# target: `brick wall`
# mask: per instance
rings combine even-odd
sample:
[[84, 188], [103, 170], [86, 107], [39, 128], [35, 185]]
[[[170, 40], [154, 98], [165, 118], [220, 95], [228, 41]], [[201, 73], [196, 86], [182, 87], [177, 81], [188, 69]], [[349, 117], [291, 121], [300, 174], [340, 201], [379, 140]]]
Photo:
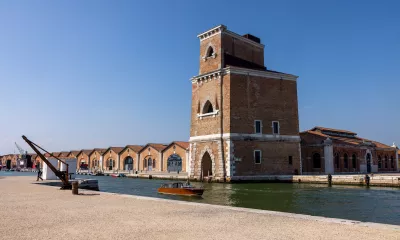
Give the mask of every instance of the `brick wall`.
[[[186, 154], [188, 150], [187, 150], [176, 144], [173, 144], [168, 147], [169, 148], [164, 149], [163, 154], [163, 171], [166, 172], [168, 171], [167, 165], [168, 163], [168, 159], [171, 155], [175, 153], [176, 154], [182, 159], [182, 168], [181, 172], [186, 172], [186, 164], [188, 159], [187, 158], [187, 154]], [[175, 145], [175, 150], [174, 148]]]
[[[234, 152], [234, 156], [241, 159], [235, 162], [235, 175], [243, 176], [258, 175], [290, 174], [299, 173], [300, 171], [299, 143], [268, 142], [254, 141], [232, 141]], [[256, 164], [254, 160], [254, 150], [261, 150], [262, 153], [261, 164]], [[292, 156], [292, 164], [289, 164], [289, 156]]]
[[[297, 83], [294, 81], [271, 79], [259, 77], [240, 75], [231, 75], [230, 95], [235, 97], [230, 98], [230, 107], [231, 111], [230, 126], [230, 132], [239, 133], [254, 133], [254, 120], [262, 120], [262, 134], [272, 134], [272, 121], [279, 121], [281, 135], [299, 135], [298, 107], [297, 98]], [[225, 103], [228, 104], [227, 100]]]
[[[211, 37], [200, 42], [200, 62], [199, 75], [217, 70], [221, 68], [222, 59], [221, 42], [221, 36], [222, 35], [218, 34]], [[212, 57], [205, 60], [202, 58], [206, 56], [207, 51], [210, 46], [213, 47], [214, 53], [216, 53], [216, 57], [214, 58]]]
[[224, 52], [248, 61], [256, 63], [260, 65], [264, 65], [264, 49], [253, 45], [243, 41], [241, 39], [233, 37], [232, 36], [227, 34], [223, 34], [222, 37], [222, 43]]
[[[139, 157], [138, 153], [134, 151], [134, 150], [130, 148], [125, 148], [120, 154], [120, 165], [119, 169], [121, 170], [125, 170], [125, 159], [129, 158], [127, 157], [132, 157], [133, 161], [133, 171], [139, 170], [137, 169], [137, 165], [139, 158]], [[129, 152], [128, 150], [129, 149]]]
[[[118, 154], [114, 151], [110, 149], [107, 150], [107, 151], [103, 153], [103, 168], [107, 171], [117, 170], [118, 166]], [[109, 166], [111, 160], [115, 161], [114, 162], [114, 164], [112, 168], [110, 170]]]
[[[150, 158], [152, 159], [153, 162], [155, 160], [156, 162], [155, 167], [152, 167], [152, 171], [161, 171], [161, 163], [160, 152], [150, 146], [146, 146], [140, 153], [139, 170], [142, 171], [148, 171], [149, 169], [147, 165], [149, 157]], [[146, 160], [146, 164], [144, 164], [144, 160]], [[150, 153], [149, 151], [148, 149], [150, 149]]]

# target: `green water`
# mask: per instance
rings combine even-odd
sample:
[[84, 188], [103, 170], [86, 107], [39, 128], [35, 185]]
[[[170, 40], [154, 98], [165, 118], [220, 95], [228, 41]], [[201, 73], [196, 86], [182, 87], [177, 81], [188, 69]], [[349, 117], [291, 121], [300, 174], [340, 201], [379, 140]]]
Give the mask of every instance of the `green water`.
[[[392, 188], [345, 186], [338, 186], [328, 187], [327, 185], [305, 184], [269, 183], [226, 184], [214, 183], [209, 184], [191, 183], [196, 186], [202, 186], [206, 189], [202, 198], [187, 197], [157, 194], [157, 189], [162, 183], [169, 182], [164, 180], [155, 180], [141, 179], [86, 176], [77, 175], [80, 178], [92, 178], [98, 180], [101, 191], [153, 197], [206, 203], [231, 206], [289, 212], [362, 221], [384, 223], [400, 225], [400, 189]], [[34, 178], [33, 173], [6, 173], [9, 175], [30, 175]], [[5, 174], [0, 172], [0, 176]]]

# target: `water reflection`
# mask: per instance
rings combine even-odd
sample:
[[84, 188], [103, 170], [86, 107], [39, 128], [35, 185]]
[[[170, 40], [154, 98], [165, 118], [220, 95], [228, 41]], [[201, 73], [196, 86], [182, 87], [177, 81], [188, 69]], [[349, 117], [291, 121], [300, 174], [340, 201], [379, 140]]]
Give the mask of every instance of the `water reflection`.
[[[330, 187], [320, 184], [253, 183], [241, 184], [227, 184], [191, 183], [196, 186], [202, 186], [206, 189], [202, 198], [198, 198], [157, 194], [157, 188], [168, 180], [157, 180], [103, 177], [89, 176], [78, 176], [84, 178], [93, 178], [98, 180], [101, 191], [171, 199], [241, 207], [271, 210], [347, 219], [363, 221], [386, 223], [400, 225], [400, 190], [396, 188], [386, 188], [372, 187], [368, 188], [355, 186], [334, 185]], [[20, 175], [35, 174], [29, 173], [8, 173], [0, 172], [0, 176], [5, 175]]]

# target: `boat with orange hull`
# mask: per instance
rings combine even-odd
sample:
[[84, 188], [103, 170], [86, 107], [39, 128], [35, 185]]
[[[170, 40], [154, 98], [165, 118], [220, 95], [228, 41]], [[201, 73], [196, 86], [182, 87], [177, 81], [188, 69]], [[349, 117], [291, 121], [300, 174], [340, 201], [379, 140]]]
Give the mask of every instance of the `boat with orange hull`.
[[190, 196], [202, 196], [204, 189], [202, 188], [197, 188], [190, 186], [192, 185], [182, 183], [180, 182], [175, 182], [177, 183], [172, 183], [164, 184], [159, 188], [158, 189], [158, 193], [165, 194], [177, 195]]

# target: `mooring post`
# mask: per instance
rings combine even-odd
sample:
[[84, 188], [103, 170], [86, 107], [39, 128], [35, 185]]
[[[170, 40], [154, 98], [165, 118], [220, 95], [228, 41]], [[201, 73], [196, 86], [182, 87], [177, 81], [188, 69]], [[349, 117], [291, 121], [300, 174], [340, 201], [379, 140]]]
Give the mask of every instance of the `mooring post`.
[[78, 195], [78, 181], [74, 181], [73, 183], [72, 181], [72, 194], [74, 195]]
[[328, 185], [331, 186], [332, 184], [332, 175], [330, 174], [328, 174]]
[[368, 188], [370, 184], [370, 178], [367, 173], [365, 176], [365, 182], [367, 186]]

